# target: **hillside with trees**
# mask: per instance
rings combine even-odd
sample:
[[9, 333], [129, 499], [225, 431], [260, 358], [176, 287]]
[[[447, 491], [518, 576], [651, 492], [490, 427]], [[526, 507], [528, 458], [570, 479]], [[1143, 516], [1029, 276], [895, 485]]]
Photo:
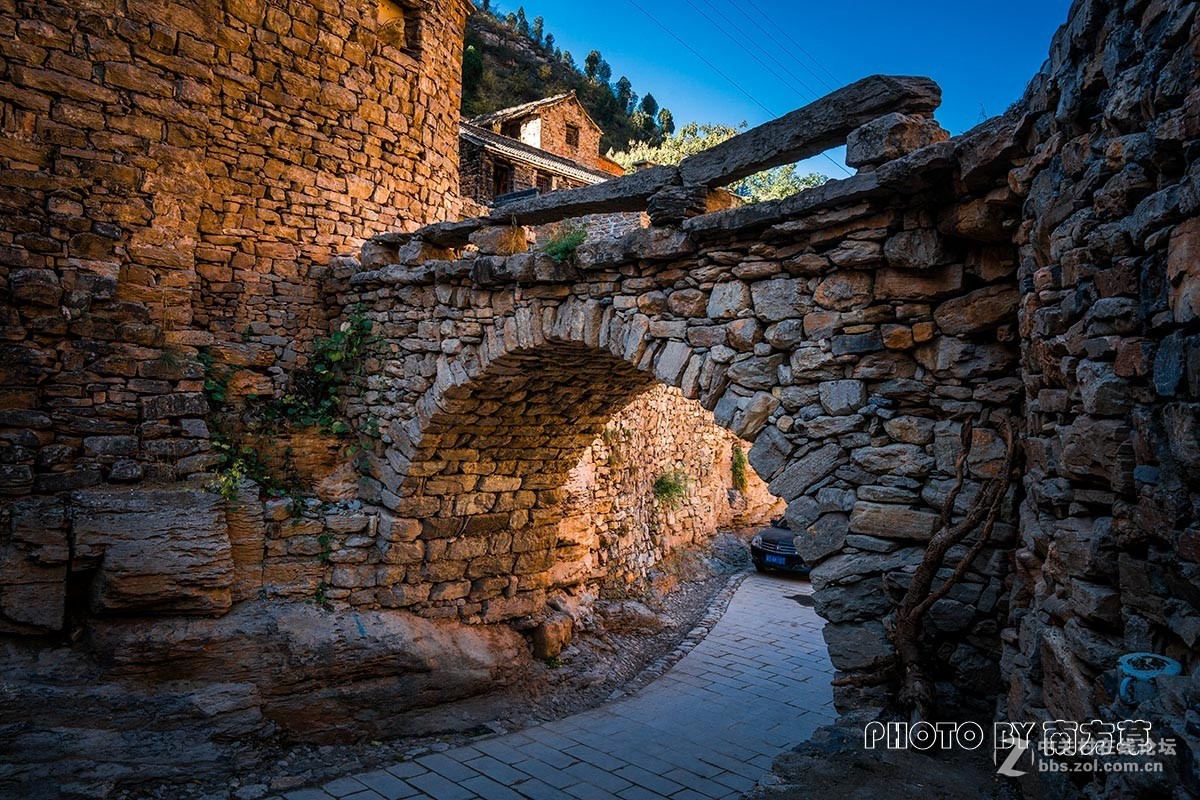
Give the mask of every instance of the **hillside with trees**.
[[661, 107], [651, 93], [639, 96], [628, 77], [622, 76], [613, 81], [612, 68], [599, 51], [593, 50], [577, 61], [575, 55], [556, 46], [554, 34], [547, 31], [542, 17], [528, 19], [522, 6], [511, 12], [503, 12], [490, 0], [476, 0], [477, 12], [471, 16], [465, 37], [462, 114], [466, 118], [573, 90], [604, 132], [600, 151], [623, 151], [640, 144], [656, 144], [675, 130], [671, 112]]
[[[742, 132], [746, 126], [744, 122], [737, 126], [692, 123], [683, 126], [677, 133], [666, 133], [656, 142], [639, 142], [620, 152], [610, 152], [609, 156], [627, 170], [642, 162], [657, 164], [678, 164], [682, 159], [718, 144]], [[726, 188], [752, 202], [784, 198], [803, 190], [821, 185], [828, 180], [827, 176], [816, 173], [803, 174], [793, 165], [787, 165], [753, 174]]]

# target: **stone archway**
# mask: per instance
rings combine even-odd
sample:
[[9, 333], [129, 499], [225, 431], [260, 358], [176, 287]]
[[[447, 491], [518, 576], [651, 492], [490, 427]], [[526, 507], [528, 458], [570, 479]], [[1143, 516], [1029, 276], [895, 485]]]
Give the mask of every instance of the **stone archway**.
[[[887, 195], [878, 201], [733, 229], [650, 228], [611, 242], [581, 248], [573, 264], [557, 264], [536, 251], [507, 256], [473, 253], [456, 260], [422, 260], [422, 248], [410, 248], [409, 261], [355, 274], [347, 300], [377, 323], [386, 343], [348, 404], [353, 419], [380, 419], [383, 443], [371, 456], [363, 496], [396, 514], [408, 543], [420, 539], [426, 553], [451, 555], [444, 574], [429, 556], [392, 568], [379, 584], [380, 602], [435, 615], [466, 612], [474, 622], [530, 614], [545, 591], [555, 493], [574, 461], [614, 408], [653, 382], [674, 386], [712, 411], [715, 421], [751, 443], [749, 464], [788, 505], [788, 520], [803, 536], [834, 665], [847, 674], [870, 672], [893, 658], [885, 623], [925, 549], [954, 478], [961, 424], [970, 417], [981, 422], [962, 500], [952, 513], [960, 517], [1000, 453], [990, 416], [1010, 408], [1019, 391], [1011, 324], [1017, 301], [1011, 261], [991, 247], [941, 233], [893, 211]], [[996, 624], [1012, 527], [1006, 524], [958, 591], [938, 605], [939, 636], [960, 641], [945, 657], [943, 675], [980, 697], [996, 675]], [[881, 699], [875, 688], [846, 687], [838, 695], [844, 706]], [[520, 557], [510, 551], [514, 520], [525, 533]], [[737, 210], [696, 218], [708, 225], [739, 218]], [[467, 578], [472, 559], [488, 574]], [[480, 444], [497, 454], [480, 457]]]
[[[395, 511], [404, 519], [419, 520], [420, 547], [407, 547], [401, 542], [382, 546], [385, 560], [398, 561], [385, 592], [422, 613], [491, 622], [536, 614], [545, 604], [547, 591], [560, 583], [554, 572], [565, 484], [584, 451], [593, 443], [611, 417], [653, 385], [663, 385], [658, 357], [642, 358], [617, 340], [606, 350], [577, 340], [543, 338], [538, 344], [516, 348], [477, 362], [471, 373], [460, 372], [453, 383], [437, 382], [416, 404], [421, 411], [406, 427], [417, 432], [416, 441], [406, 442], [405, 456], [392, 451], [384, 469], [400, 469], [390, 480], [396, 487]], [[445, 361], [438, 374], [450, 374]], [[657, 356], [672, 357], [666, 348]]]

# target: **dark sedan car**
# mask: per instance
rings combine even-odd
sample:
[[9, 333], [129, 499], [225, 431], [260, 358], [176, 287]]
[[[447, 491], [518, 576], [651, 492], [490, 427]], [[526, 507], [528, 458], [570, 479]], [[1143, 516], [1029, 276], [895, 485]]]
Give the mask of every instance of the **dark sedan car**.
[[754, 536], [750, 543], [752, 561], [757, 571], [777, 570], [807, 574], [809, 568], [797, 551], [794, 544], [794, 534], [791, 530], [781, 527], [767, 527]]

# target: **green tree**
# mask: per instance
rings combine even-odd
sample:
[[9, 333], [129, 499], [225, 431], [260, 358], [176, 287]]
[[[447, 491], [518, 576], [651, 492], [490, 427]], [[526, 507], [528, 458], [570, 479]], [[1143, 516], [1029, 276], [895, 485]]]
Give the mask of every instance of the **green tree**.
[[518, 8], [516, 17], [517, 21], [517, 30], [522, 36], [530, 36], [530, 27], [523, 6]]
[[555, 55], [556, 59], [560, 59], [561, 53], [555, 49], [555, 36], [551, 33], [546, 33], [543, 47], [546, 52]]
[[562, 51], [561, 59], [562, 63], [571, 71], [577, 71], [577, 67], [573, 56], [569, 50]]
[[464, 52], [462, 77], [463, 81], [463, 92], [465, 96], [472, 96], [476, 94], [484, 73], [484, 65], [482, 56], [474, 45], [468, 45]]
[[[622, 152], [609, 152], [608, 156], [628, 170], [636, 163], [646, 161], [657, 164], [678, 164], [683, 158], [698, 153], [737, 135], [746, 128], [745, 122], [735, 126], [690, 122], [673, 135], [665, 135], [660, 143], [639, 142]], [[815, 173], [800, 174], [794, 165], [786, 165], [761, 172], [731, 184], [728, 189], [752, 202], [783, 198], [808, 188], [818, 186], [829, 180], [826, 176]]]
[[543, 44], [544, 24], [544, 18], [538, 15], [533, 21], [531, 29], [531, 36], [535, 43], [540, 46]]
[[658, 126], [660, 130], [665, 136], [669, 136], [675, 132], [675, 125], [672, 114], [668, 108], [662, 108], [658, 113], [657, 118]]
[[659, 109], [657, 101], [652, 94], [648, 93], [642, 98], [640, 107], [643, 112], [652, 118], [656, 117]]
[[633, 100], [634, 96], [631, 83], [627, 77], [623, 76], [617, 82], [614, 87], [615, 95], [618, 107], [624, 110], [628, 113], [632, 110]]
[[606, 60], [601, 59], [596, 71], [596, 78], [598, 82], [605, 85], [610, 82], [612, 73], [611, 67]]
[[597, 80], [599, 66], [602, 60], [602, 56], [598, 50], [591, 50], [585, 58], [584, 67], [584, 73], [586, 77], [592, 80]]

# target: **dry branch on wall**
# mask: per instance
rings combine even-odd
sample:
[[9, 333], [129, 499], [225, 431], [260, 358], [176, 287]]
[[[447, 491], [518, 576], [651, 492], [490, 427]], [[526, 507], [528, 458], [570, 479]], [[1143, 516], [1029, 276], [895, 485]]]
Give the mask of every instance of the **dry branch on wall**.
[[[892, 634], [902, 681], [899, 702], [918, 718], [927, 719], [934, 715], [935, 692], [926, 672], [922, 645], [923, 621], [929, 609], [958, 583], [990, 538], [1003, 505], [1015, 460], [1016, 446], [1011, 422], [1003, 416], [997, 422], [1005, 445], [1003, 468], [989, 479], [970, 504], [963, 519], [956, 524], [950, 524], [954, 506], [965, 482], [966, 468], [971, 453], [973, 426], [969, 420], [963, 424], [961, 434], [962, 445], [955, 466], [955, 481], [942, 506], [940, 524], [931, 539], [897, 612]], [[948, 552], [976, 529], [981, 530], [977, 539], [946, 580], [934, 590], [933, 581], [944, 564]]]
[[[928, 610], [960, 581], [989, 540], [1003, 506], [1015, 461], [1016, 445], [1011, 422], [1006, 418], [1000, 418], [997, 423], [1005, 443], [1003, 467], [993, 478], [989, 479], [970, 505], [963, 519], [956, 524], [951, 524], [954, 506], [965, 484], [966, 470], [972, 450], [974, 424], [969, 420], [962, 425], [960, 450], [955, 465], [955, 480], [942, 506], [940, 521], [897, 611], [891, 631], [891, 637], [896, 653], [894, 658], [872, 671], [841, 676], [832, 682], [835, 687], [867, 687], [887, 684], [899, 677], [903, 680], [898, 700], [918, 718], [929, 719], [934, 715], [934, 690], [925, 672], [923, 644], [923, 622]], [[979, 536], [945, 581], [935, 589], [932, 582], [944, 565], [947, 553], [976, 529], [980, 530]]]

